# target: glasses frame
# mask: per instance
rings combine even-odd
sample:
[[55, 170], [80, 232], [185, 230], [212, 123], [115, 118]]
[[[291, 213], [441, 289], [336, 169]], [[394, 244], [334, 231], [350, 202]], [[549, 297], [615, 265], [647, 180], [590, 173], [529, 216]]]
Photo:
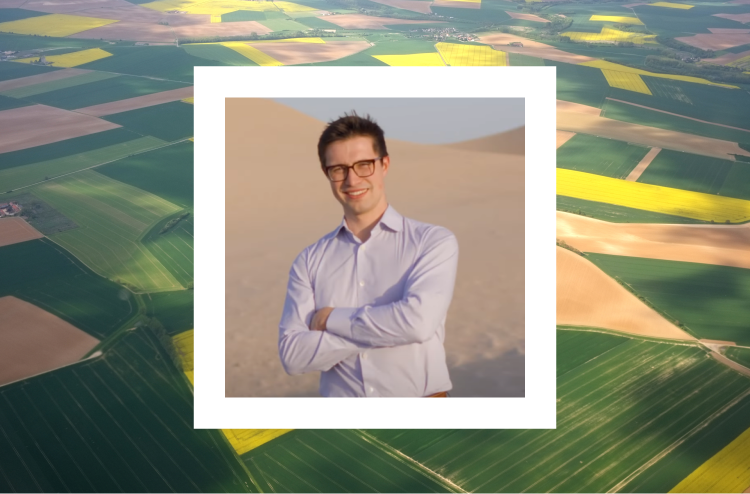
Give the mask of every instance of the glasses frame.
[[[324, 167], [324, 171], [326, 175], [330, 181], [336, 183], [345, 181], [348, 177], [350, 171], [354, 171], [356, 176], [363, 178], [371, 176], [375, 173], [375, 164], [378, 160], [382, 160], [385, 156], [381, 156], [376, 158], [367, 160], [361, 160], [351, 165], [335, 165]], [[344, 167], [345, 171], [344, 178], [340, 180], [334, 180], [331, 178], [329, 170], [337, 167]], [[372, 168], [372, 173], [365, 175], [361, 175], [357, 173], [354, 169], [354, 167], [363, 163], [369, 163]]]

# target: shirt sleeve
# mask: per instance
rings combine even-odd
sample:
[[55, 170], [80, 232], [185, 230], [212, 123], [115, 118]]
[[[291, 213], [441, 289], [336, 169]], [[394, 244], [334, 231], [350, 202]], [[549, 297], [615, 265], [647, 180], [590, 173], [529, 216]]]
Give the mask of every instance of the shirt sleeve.
[[282, 364], [286, 372], [293, 375], [317, 371], [327, 371], [343, 360], [362, 351], [366, 347], [325, 331], [313, 331], [309, 329], [309, 324], [315, 311], [314, 295], [307, 268], [307, 249], [296, 258], [290, 271], [287, 293], [282, 316], [279, 327], [279, 353]]
[[395, 302], [379, 306], [369, 305], [359, 308], [335, 308], [329, 316], [326, 324], [327, 332], [370, 347], [386, 347], [425, 342], [434, 336], [440, 324], [444, 321], [453, 295], [458, 259], [458, 244], [454, 234], [443, 228], [439, 228], [427, 235], [431, 237], [407, 277], [403, 299]]

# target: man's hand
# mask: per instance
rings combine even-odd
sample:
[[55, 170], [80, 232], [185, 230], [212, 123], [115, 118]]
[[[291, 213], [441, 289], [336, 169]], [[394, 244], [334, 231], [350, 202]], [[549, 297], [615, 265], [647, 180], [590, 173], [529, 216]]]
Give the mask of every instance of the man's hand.
[[330, 314], [334, 308], [330, 307], [326, 307], [317, 311], [313, 316], [310, 326], [310, 330], [322, 331], [326, 331], [326, 323], [328, 318]]

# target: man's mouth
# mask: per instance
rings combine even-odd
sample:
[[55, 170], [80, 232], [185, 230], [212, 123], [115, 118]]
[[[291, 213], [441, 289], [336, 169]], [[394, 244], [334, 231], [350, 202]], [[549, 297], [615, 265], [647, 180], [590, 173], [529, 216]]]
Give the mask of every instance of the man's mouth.
[[368, 189], [359, 189], [361, 190], [357, 190], [346, 192], [344, 194], [351, 198], [356, 198], [360, 197], [366, 193]]

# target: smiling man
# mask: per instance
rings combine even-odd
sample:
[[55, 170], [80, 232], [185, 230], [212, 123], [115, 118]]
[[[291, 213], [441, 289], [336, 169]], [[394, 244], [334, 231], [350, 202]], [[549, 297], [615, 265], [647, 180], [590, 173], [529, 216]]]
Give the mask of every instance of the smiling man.
[[337, 201], [343, 206], [344, 217], [338, 227], [302, 251], [295, 260], [290, 271], [286, 300], [280, 324], [279, 343], [280, 358], [287, 374], [321, 372], [320, 395], [328, 397], [422, 397], [445, 396], [452, 386], [447, 367], [444, 347], [446, 314], [452, 298], [457, 268], [458, 246], [455, 236], [445, 228], [402, 217], [388, 202], [385, 193], [385, 181], [390, 165], [383, 130], [368, 117], [362, 118], [353, 113], [330, 123], [320, 136], [318, 154], [323, 172]]

